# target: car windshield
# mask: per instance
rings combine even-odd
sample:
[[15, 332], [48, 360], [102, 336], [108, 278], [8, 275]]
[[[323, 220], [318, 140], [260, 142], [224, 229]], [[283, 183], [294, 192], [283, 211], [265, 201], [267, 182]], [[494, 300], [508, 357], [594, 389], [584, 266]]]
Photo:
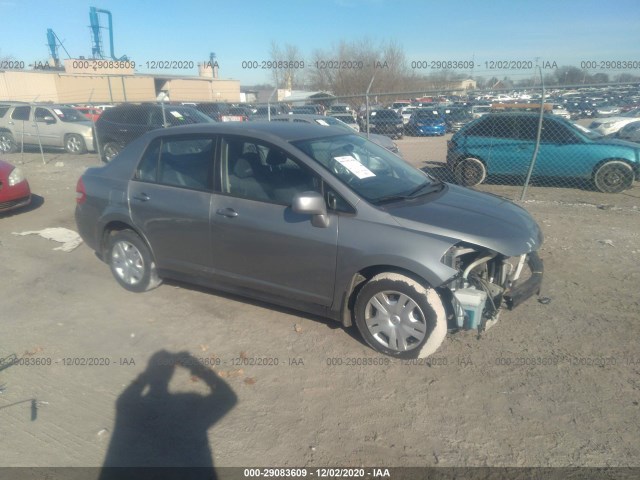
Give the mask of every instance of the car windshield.
[[583, 126], [573, 122], [572, 126], [578, 130], [590, 139], [595, 140], [601, 138], [603, 135]]
[[166, 122], [171, 125], [174, 126], [199, 123], [213, 123], [213, 120], [208, 116], [193, 108], [186, 108], [166, 107], [165, 112]]
[[415, 113], [416, 117], [422, 119], [431, 118], [435, 118], [439, 119], [440, 115], [437, 110], [433, 109], [422, 109], [424, 110], [420, 110]]
[[398, 119], [398, 115], [395, 111], [391, 110], [378, 110], [380, 111], [372, 112], [372, 117], [374, 116], [378, 119]]
[[347, 125], [342, 121], [334, 117], [329, 116], [315, 119], [314, 118], [314, 122], [320, 125], [325, 126], [333, 126], [341, 128], [353, 133], [353, 129]]
[[341, 122], [353, 124], [356, 123], [355, 119], [350, 114], [346, 114], [344, 115], [332, 115], [331, 119], [332, 118], [334, 118], [340, 120]]
[[292, 144], [325, 168], [365, 200], [378, 205], [420, 196], [442, 188], [442, 184], [407, 163], [387, 150], [358, 135], [340, 135], [292, 142]]
[[466, 110], [453, 110], [447, 115], [450, 119], [455, 120], [461, 120], [470, 119], [471, 117], [471, 113]]
[[80, 112], [72, 108], [64, 107], [54, 107], [52, 109], [59, 119], [64, 122], [84, 122], [88, 121], [87, 117]]

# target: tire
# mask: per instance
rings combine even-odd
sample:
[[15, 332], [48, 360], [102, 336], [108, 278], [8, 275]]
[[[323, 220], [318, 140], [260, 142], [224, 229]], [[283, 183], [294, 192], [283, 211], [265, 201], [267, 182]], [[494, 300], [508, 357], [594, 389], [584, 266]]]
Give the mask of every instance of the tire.
[[137, 234], [130, 230], [123, 230], [110, 237], [107, 259], [113, 275], [120, 285], [131, 292], [142, 292], [150, 290], [160, 285], [162, 281], [158, 276], [155, 263], [149, 249], [146, 244]]
[[434, 353], [443, 342], [447, 332], [447, 323], [445, 310], [440, 297], [434, 289], [426, 287], [409, 277], [396, 273], [383, 273], [375, 276], [364, 285], [357, 296], [354, 309], [355, 323], [366, 343], [377, 351], [396, 358], [424, 358]]
[[457, 184], [465, 186], [475, 186], [483, 183], [487, 175], [487, 171], [485, 166], [482, 161], [478, 160], [479, 159], [469, 157], [460, 161], [454, 166], [453, 171], [454, 177]]
[[111, 161], [122, 149], [122, 147], [119, 143], [115, 142], [108, 142], [103, 145], [102, 150], [102, 158], [103, 162], [107, 163]]
[[10, 132], [6, 131], [0, 131], [0, 153], [12, 153], [17, 151], [17, 145], [13, 136]]
[[617, 160], [612, 160], [604, 163], [597, 169], [594, 175], [594, 183], [597, 190], [604, 193], [619, 193], [631, 187], [634, 180], [634, 174], [630, 165], [623, 161]]
[[65, 136], [64, 146], [67, 153], [74, 154], [83, 154], [87, 151], [85, 142], [82, 136], [77, 134], [69, 134]]

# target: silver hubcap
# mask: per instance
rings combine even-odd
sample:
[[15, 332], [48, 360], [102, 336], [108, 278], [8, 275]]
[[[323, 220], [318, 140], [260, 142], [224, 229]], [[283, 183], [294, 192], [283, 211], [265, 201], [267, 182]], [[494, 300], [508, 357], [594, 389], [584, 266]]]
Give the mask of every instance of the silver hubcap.
[[612, 170], [607, 171], [604, 177], [604, 181], [606, 185], [612, 187], [620, 185], [623, 181], [623, 177], [621, 174], [621, 172], [615, 169], [610, 169]]
[[370, 333], [384, 347], [397, 351], [406, 351], [417, 347], [425, 337], [427, 332], [427, 325], [425, 317], [422, 311], [415, 301], [405, 294], [394, 291], [383, 291], [371, 298], [365, 308], [365, 322]]
[[118, 241], [114, 246], [112, 250], [111, 261], [114, 270], [119, 278], [125, 283], [132, 285], [138, 284], [143, 279], [145, 266], [142, 256], [138, 249], [131, 243], [124, 241]]
[[12, 143], [11, 139], [8, 137], [4, 135], [0, 135], [0, 152], [7, 152], [11, 149]]
[[67, 149], [72, 152], [79, 152], [81, 149], [80, 141], [81, 140], [76, 137], [72, 136], [67, 141]]

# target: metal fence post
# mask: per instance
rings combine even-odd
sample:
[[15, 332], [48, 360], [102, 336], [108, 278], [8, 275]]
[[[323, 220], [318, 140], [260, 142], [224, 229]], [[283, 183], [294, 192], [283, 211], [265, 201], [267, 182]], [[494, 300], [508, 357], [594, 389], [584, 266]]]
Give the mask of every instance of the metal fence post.
[[370, 82], [365, 95], [366, 103], [366, 128], [367, 138], [369, 138], [370, 134], [370, 129], [369, 125], [370, 121], [369, 104], [369, 93], [372, 85], [375, 78], [375, 75], [373, 75]]
[[530, 165], [524, 183], [523, 189], [521, 194], [520, 201], [524, 201], [529, 183], [534, 169], [539, 149], [541, 137], [541, 133], [543, 120], [545, 95], [544, 80], [542, 74], [541, 69], [538, 65], [539, 74], [540, 73], [542, 93], [541, 94], [540, 110], [539, 117], [535, 146]]

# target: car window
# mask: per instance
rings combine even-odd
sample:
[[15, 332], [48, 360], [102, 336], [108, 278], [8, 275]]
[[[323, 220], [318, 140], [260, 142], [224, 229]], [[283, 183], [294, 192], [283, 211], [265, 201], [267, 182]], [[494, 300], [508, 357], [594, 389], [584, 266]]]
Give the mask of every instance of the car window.
[[464, 134], [469, 136], [473, 136], [488, 137], [492, 136], [494, 117], [490, 116], [484, 116], [477, 120], [471, 124], [464, 130]]
[[[55, 114], [61, 121], [66, 122], [86, 122], [87, 118], [83, 114], [72, 108], [64, 107], [53, 107], [52, 109]], [[51, 112], [47, 115], [51, 116]]]
[[11, 106], [5, 105], [0, 105], [0, 118], [4, 117], [4, 116], [10, 107]]
[[27, 106], [20, 106], [15, 108], [13, 112], [12, 111], [11, 118], [14, 120], [28, 121], [30, 115], [31, 107]]
[[568, 127], [568, 126], [556, 121], [544, 117], [543, 121], [541, 135], [541, 141], [549, 143], [575, 143], [579, 141], [579, 139]]
[[158, 139], [151, 143], [143, 155], [136, 173], [136, 179], [143, 181], [155, 182], [165, 185], [202, 190], [211, 190], [213, 183], [213, 157], [215, 142], [211, 137], [191, 136], [187, 137], [169, 137]]
[[537, 137], [537, 134], [539, 119], [538, 117], [530, 116], [524, 117], [519, 117], [517, 123], [517, 127], [516, 138], [523, 140], [531, 141], [535, 141]]
[[157, 182], [157, 175], [159, 155], [162, 141], [159, 137], [149, 145], [142, 157], [135, 175], [135, 179], [148, 182]]
[[46, 117], [53, 118], [55, 123], [55, 119], [51, 112], [48, 109], [40, 107], [36, 107], [34, 114], [35, 121], [43, 122], [44, 121]]
[[221, 189], [223, 193], [247, 199], [284, 205], [291, 205], [293, 196], [298, 193], [311, 190], [321, 192], [320, 180], [312, 171], [278, 147], [265, 143], [243, 138], [233, 137], [225, 137], [221, 143]]
[[508, 115], [495, 115], [493, 123], [493, 132], [488, 135], [499, 138], [516, 138], [517, 117], [512, 115], [506, 114]]

